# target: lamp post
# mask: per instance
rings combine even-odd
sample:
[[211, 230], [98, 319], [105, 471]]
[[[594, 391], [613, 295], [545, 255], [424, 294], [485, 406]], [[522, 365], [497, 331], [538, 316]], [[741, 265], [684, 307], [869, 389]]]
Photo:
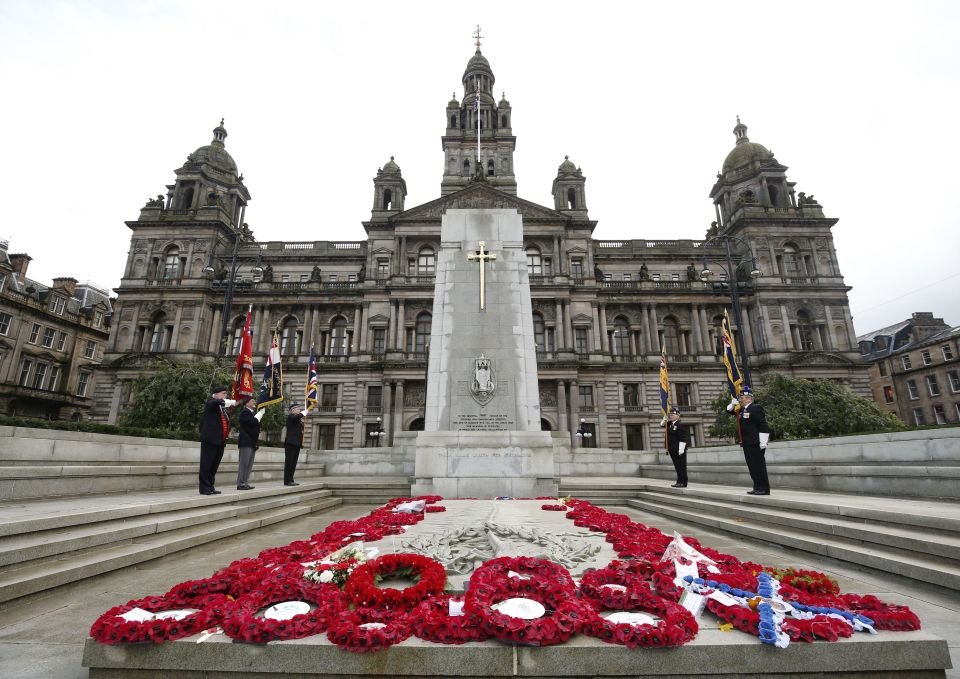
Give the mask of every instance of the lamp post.
[[[737, 273], [741, 264], [749, 258], [751, 264], [749, 275], [751, 279], [759, 278], [762, 274], [758, 268], [750, 246], [744, 239], [731, 235], [719, 235], [706, 240], [701, 244], [701, 248], [722, 244], [725, 250], [725, 257], [710, 260], [720, 265], [721, 269], [726, 273], [731, 297], [734, 319], [737, 329], [734, 340], [742, 366], [742, 372], [745, 384], [752, 384], [748, 358], [743, 338], [743, 325], [742, 321], [738, 278]], [[708, 265], [708, 255], [703, 255], [703, 269], [700, 273], [700, 280], [707, 281], [713, 275]], [[736, 259], [731, 248], [731, 243], [735, 243], [743, 247], [748, 254], [737, 253]]]
[[587, 423], [585, 418], [581, 418], [579, 427], [575, 434], [580, 447], [591, 447], [588, 445], [593, 435], [587, 428]]
[[382, 418], [377, 416], [376, 423], [376, 430], [369, 432], [369, 437], [370, 435], [372, 441], [375, 446], [382, 446], [382, 437], [386, 436], [386, 432], [382, 430]]
[[[240, 243], [246, 239], [247, 232], [243, 230], [234, 230], [234, 241], [228, 273], [228, 280], [223, 303], [220, 336], [218, 343], [216, 364], [219, 368], [226, 352], [228, 323], [233, 299], [238, 262], [237, 260]], [[260, 265], [262, 256], [259, 252], [256, 263], [251, 271], [256, 281], [264, 271]], [[203, 272], [209, 275], [215, 274], [213, 263], [215, 253], [215, 249], [211, 254], [208, 264], [204, 267]]]

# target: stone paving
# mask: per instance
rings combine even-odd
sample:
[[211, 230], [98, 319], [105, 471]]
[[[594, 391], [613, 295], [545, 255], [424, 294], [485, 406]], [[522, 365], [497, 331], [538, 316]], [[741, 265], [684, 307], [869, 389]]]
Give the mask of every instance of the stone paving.
[[[373, 507], [366, 505], [344, 505], [321, 514], [303, 517], [191, 549], [180, 553], [20, 599], [4, 606], [0, 614], [0, 677], [12, 679], [80, 679], [89, 675], [80, 665], [82, 646], [92, 620], [109, 607], [149, 593], [161, 593], [180, 581], [206, 576], [237, 558], [254, 555], [266, 547], [281, 545], [308, 536], [335, 520], [356, 518]], [[627, 508], [615, 508], [636, 520], [668, 532], [677, 531], [697, 537], [709, 546], [770, 566], [793, 566], [821, 570], [838, 580], [843, 591], [876, 594], [887, 601], [909, 605], [921, 618], [925, 630], [948, 640], [954, 667], [960, 665], [960, 594], [922, 585], [894, 576], [863, 572], [847, 564], [837, 564], [805, 554], [729, 536]], [[946, 674], [953, 679], [960, 679], [960, 670], [952, 669]], [[715, 621], [708, 615], [702, 619], [708, 625]]]

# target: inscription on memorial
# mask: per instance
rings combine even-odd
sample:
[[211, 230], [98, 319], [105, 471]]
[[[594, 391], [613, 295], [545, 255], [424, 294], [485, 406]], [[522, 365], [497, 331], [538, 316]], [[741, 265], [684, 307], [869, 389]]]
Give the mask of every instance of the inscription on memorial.
[[469, 413], [463, 413], [454, 417], [454, 429], [458, 431], [506, 431], [516, 429], [514, 418], [500, 413], [479, 413], [475, 414]]

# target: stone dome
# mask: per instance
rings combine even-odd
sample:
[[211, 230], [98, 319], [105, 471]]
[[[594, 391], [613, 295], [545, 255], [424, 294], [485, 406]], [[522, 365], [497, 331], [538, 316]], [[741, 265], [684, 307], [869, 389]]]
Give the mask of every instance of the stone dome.
[[489, 76], [492, 84], [494, 80], [492, 69], [487, 59], [482, 54], [478, 48], [473, 56], [468, 62], [461, 81], [466, 84], [470, 76], [479, 72], [483, 72]]
[[568, 156], [565, 156], [564, 162], [559, 166], [558, 171], [560, 173], [575, 173], [577, 169], [575, 164], [570, 161]]
[[209, 145], [202, 146], [189, 156], [190, 162], [204, 163], [231, 174], [237, 175], [237, 165], [231, 156], [225, 149], [224, 141], [227, 134], [222, 122], [213, 130], [214, 138]]
[[743, 141], [738, 143], [725, 159], [722, 168], [723, 173], [748, 165], [755, 160], [763, 161], [773, 159], [773, 154], [762, 145], [758, 143], [747, 141]]
[[400, 168], [394, 161], [394, 156], [391, 156], [389, 161], [383, 166], [382, 171], [385, 173], [394, 174], [398, 174], [401, 172]]

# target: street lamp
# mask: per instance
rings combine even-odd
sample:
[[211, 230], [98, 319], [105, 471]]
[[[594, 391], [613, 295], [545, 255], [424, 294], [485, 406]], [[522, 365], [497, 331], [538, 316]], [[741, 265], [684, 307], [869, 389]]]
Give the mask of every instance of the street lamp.
[[382, 446], [382, 437], [386, 436], [386, 432], [382, 430], [382, 418], [377, 416], [376, 423], [376, 430], [369, 432], [373, 445], [378, 446]]
[[[713, 245], [723, 245], [725, 249], [725, 257], [710, 259], [719, 266], [726, 274], [731, 296], [734, 319], [737, 329], [734, 340], [737, 346], [737, 352], [742, 364], [742, 372], [745, 384], [752, 385], [748, 359], [743, 339], [743, 326], [741, 313], [738, 274], [741, 264], [749, 259], [750, 263], [749, 278], [758, 279], [762, 274], [758, 268], [750, 246], [744, 239], [731, 235], [718, 235], [703, 242], [700, 247], [704, 249]], [[713, 275], [708, 265], [708, 255], [703, 255], [703, 269], [700, 273], [700, 280], [707, 281]], [[731, 243], [735, 243], [743, 247], [748, 254], [737, 254], [736, 259], [731, 249]]]
[[587, 428], [587, 423], [585, 418], [581, 418], [579, 427], [575, 434], [579, 447], [589, 447], [589, 442], [593, 435]]
[[[235, 284], [238, 265], [237, 257], [240, 244], [247, 239], [248, 229], [233, 231], [235, 236], [228, 273], [228, 281], [222, 311], [222, 320], [217, 352], [217, 366], [219, 367], [226, 352], [227, 339], [227, 331]], [[251, 272], [256, 281], [264, 273], [261, 265], [262, 253], [258, 252], [256, 263]], [[202, 271], [208, 275], [212, 275], [216, 272], [213, 266], [215, 250], [211, 254], [209, 261]]]

